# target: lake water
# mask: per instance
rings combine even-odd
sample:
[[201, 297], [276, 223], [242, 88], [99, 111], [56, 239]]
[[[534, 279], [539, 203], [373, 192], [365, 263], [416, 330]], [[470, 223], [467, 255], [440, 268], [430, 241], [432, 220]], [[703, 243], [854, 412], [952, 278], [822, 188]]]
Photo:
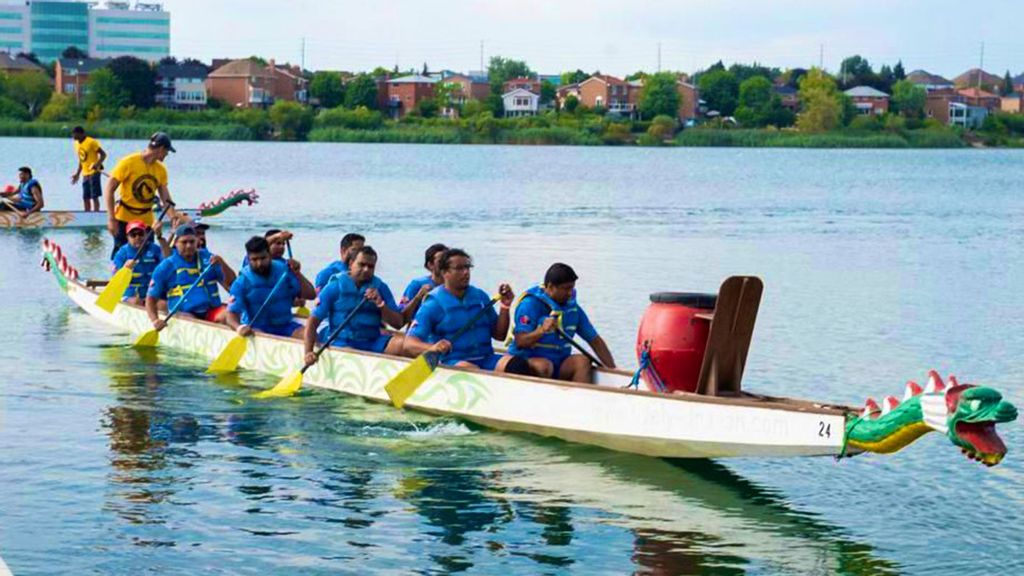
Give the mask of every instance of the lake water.
[[[899, 454], [835, 461], [823, 458], [668, 462], [522, 435], [493, 433], [450, 420], [407, 414], [319, 390], [278, 402], [251, 402], [247, 386], [268, 386], [274, 379], [245, 372], [231, 385], [212, 381], [195, 358], [162, 349], [154, 362], [123, 346], [128, 341], [73, 309], [39, 265], [41, 232], [0, 232], [0, 554], [15, 574], [336, 573], [611, 574], [772, 573], [1021, 573], [1024, 512], [1024, 434], [1018, 421], [999, 430], [1011, 453], [993, 470], [966, 460], [946, 439], [932, 433]], [[178, 205], [195, 205], [237, 187], [258, 188], [262, 201], [211, 220], [210, 246], [235, 263], [248, 236], [274, 226], [292, 229], [295, 253], [310, 273], [336, 257], [338, 239], [348, 231], [362, 232], [382, 255], [377, 273], [397, 291], [421, 271], [423, 248], [436, 241], [466, 248], [475, 258], [474, 282], [488, 288], [509, 280], [518, 291], [539, 279], [550, 262], [567, 261], [578, 271], [581, 301], [622, 366], [636, 366], [631, 347], [649, 293], [662, 290], [713, 291], [728, 274], [757, 274], [766, 286], [743, 386], [754, 391], [860, 405], [869, 396], [901, 395], [906, 380], [922, 381], [930, 368], [999, 390], [1019, 407], [1024, 405], [1024, 187], [1024, 153], [1011, 151], [858, 151], [345, 145], [181, 142], [167, 164]], [[0, 184], [15, 182], [17, 166], [31, 164], [45, 187], [48, 208], [77, 208], [81, 193], [66, 182], [73, 169], [70, 141], [0, 138]], [[102, 231], [50, 231], [85, 276], [106, 276], [109, 240]], [[108, 141], [114, 158], [142, 146], [142, 142]]]

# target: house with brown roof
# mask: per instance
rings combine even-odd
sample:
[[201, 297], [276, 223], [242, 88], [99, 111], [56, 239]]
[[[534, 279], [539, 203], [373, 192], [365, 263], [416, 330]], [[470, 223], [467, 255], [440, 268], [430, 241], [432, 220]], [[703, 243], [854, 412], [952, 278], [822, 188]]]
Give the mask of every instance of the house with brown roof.
[[992, 74], [978, 68], [973, 68], [952, 79], [956, 88], [980, 87], [984, 90], [989, 91], [993, 90], [1002, 85], [1003, 77]]
[[559, 109], [564, 108], [566, 99], [570, 96], [575, 97], [579, 102], [580, 96], [579, 83], [573, 83], [559, 86], [556, 91], [556, 103]]
[[45, 74], [46, 70], [34, 62], [23, 56], [13, 56], [6, 52], [0, 52], [0, 73], [5, 73], [9, 75], [24, 73], [36, 72]]
[[857, 86], [843, 91], [851, 99], [859, 114], [866, 115], [880, 115], [888, 112], [889, 106], [889, 95], [886, 93], [869, 86]]
[[450, 101], [452, 104], [459, 105], [463, 104], [470, 100], [484, 101], [490, 94], [490, 87], [489, 83], [478, 77], [462, 74], [456, 74], [444, 78], [441, 82], [446, 84], [453, 85], [453, 89], [450, 95]]
[[969, 105], [984, 108], [989, 111], [999, 110], [1001, 106], [1001, 100], [998, 95], [976, 88], [968, 88], [958, 90], [959, 94], [964, 97], [964, 102]]
[[592, 76], [578, 84], [580, 104], [595, 110], [603, 110], [609, 113], [632, 117], [636, 112], [636, 101], [638, 90], [625, 81], [615, 77], [601, 74]]
[[518, 77], [505, 81], [503, 84], [503, 94], [519, 89], [528, 91], [538, 95], [540, 94], [541, 83], [539, 79], [526, 77]]
[[73, 96], [76, 104], [80, 104], [84, 98], [86, 90], [86, 84], [92, 72], [105, 67], [110, 63], [110, 59], [72, 59], [58, 58], [55, 63], [55, 89], [63, 94]]
[[696, 86], [681, 78], [677, 82], [677, 90], [680, 96], [680, 100], [678, 116], [680, 122], [685, 123], [690, 120], [695, 119], [699, 116], [699, 108], [700, 104], [699, 91]]
[[925, 89], [928, 92], [939, 90], [951, 90], [955, 87], [953, 82], [941, 76], [933, 74], [923, 70], [919, 69], [913, 71], [907, 75], [906, 80]]
[[1015, 92], [1001, 97], [1001, 104], [1000, 108], [1002, 112], [1017, 114], [1024, 112], [1024, 93], [1020, 92]]
[[306, 102], [308, 81], [303, 77], [297, 67], [279, 66], [272, 60], [265, 66], [253, 59], [241, 59], [231, 61], [214, 70], [207, 76], [206, 83], [209, 98], [215, 98], [224, 102], [233, 107], [245, 108], [270, 106], [275, 100]]
[[435, 85], [438, 80], [427, 76], [415, 74], [386, 80], [387, 105], [386, 109], [394, 119], [403, 117], [415, 109], [418, 104], [424, 100], [435, 97]]

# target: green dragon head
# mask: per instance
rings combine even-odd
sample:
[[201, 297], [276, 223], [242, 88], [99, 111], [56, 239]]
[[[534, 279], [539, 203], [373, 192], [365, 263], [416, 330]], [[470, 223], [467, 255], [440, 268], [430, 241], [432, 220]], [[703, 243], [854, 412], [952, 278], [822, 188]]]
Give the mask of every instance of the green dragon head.
[[1012, 404], [1004, 400], [999, 392], [991, 388], [969, 385], [959, 385], [947, 390], [945, 397], [947, 412], [947, 436], [968, 458], [976, 460], [988, 466], [993, 466], [999, 463], [1008, 451], [995, 429], [996, 424], [1009, 422], [1017, 419], [1018, 411]]

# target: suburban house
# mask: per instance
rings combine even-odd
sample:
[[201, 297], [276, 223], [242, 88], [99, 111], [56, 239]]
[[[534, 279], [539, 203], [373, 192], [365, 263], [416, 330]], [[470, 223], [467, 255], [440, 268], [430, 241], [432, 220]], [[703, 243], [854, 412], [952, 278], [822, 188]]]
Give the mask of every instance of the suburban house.
[[386, 80], [387, 108], [392, 118], [399, 118], [403, 117], [413, 110], [422, 101], [434, 97], [436, 79], [420, 75], [410, 75]]
[[844, 94], [850, 97], [859, 113], [863, 115], [880, 115], [886, 113], [889, 108], [889, 95], [870, 86], [856, 86], [844, 91]]
[[566, 99], [570, 96], [574, 96], [578, 101], [580, 98], [579, 83], [572, 83], [557, 88], [556, 93], [556, 101], [559, 109], [564, 108]]
[[111, 60], [105, 59], [72, 59], [58, 58], [55, 64], [55, 89], [63, 94], [73, 96], [77, 105], [83, 101], [86, 91], [86, 84], [91, 73], [108, 65]]
[[0, 52], [0, 73], [5, 73], [9, 75], [13, 75], [23, 73], [37, 72], [46, 74], [46, 70], [34, 62], [22, 56], [13, 56], [6, 52]]
[[927, 97], [925, 106], [926, 116], [947, 125], [968, 128], [979, 128], [989, 113], [987, 108], [973, 105], [967, 102], [967, 97], [954, 90], [931, 91]]
[[799, 93], [796, 88], [786, 85], [774, 85], [773, 90], [774, 94], [779, 96], [782, 107], [790, 110], [795, 113], [799, 111], [800, 105]]
[[539, 94], [530, 91], [522, 88], [516, 88], [507, 92], [502, 95], [504, 111], [505, 118], [536, 115], [539, 107]]
[[998, 95], [976, 88], [959, 89], [957, 93], [964, 97], [964, 101], [967, 105], [984, 108], [989, 111], [999, 110], [1001, 106], [1001, 100]]
[[952, 79], [954, 84], [958, 88], [979, 87], [985, 90], [993, 90], [1001, 86], [1003, 77], [992, 74], [978, 68], [973, 68]]
[[450, 103], [458, 105], [463, 104], [469, 100], [473, 100], [484, 101], [490, 94], [490, 86], [486, 79], [462, 74], [456, 74], [442, 79], [442, 83], [455, 85], [453, 90], [450, 95]]
[[689, 120], [696, 119], [699, 115], [700, 102], [698, 89], [692, 84], [681, 79], [677, 81], [677, 90], [680, 96], [680, 102], [678, 116], [680, 122], [684, 124]]
[[949, 125], [958, 126], [965, 128], [977, 128], [981, 126], [988, 114], [988, 109], [963, 103], [952, 102], [949, 106]]
[[918, 69], [911, 72], [906, 78], [910, 82], [923, 88], [929, 92], [940, 90], [950, 90], [954, 89], [954, 82], [937, 75], [931, 74], [926, 71]]
[[518, 77], [509, 80], [503, 83], [503, 94], [510, 92], [517, 89], [522, 89], [540, 95], [541, 80], [534, 78]]
[[1018, 114], [1024, 112], [1024, 93], [1019, 92], [1015, 92], [1008, 95], [1001, 97], [1001, 106], [1000, 108], [1002, 112], [1013, 113]]
[[1013, 78], [1012, 81], [1015, 92], [1020, 93], [1024, 93], [1024, 73], [1021, 74]]
[[626, 82], [620, 79], [607, 75], [594, 75], [578, 84], [580, 104], [596, 110], [603, 109], [609, 113], [630, 116], [634, 115], [636, 109], [635, 100], [637, 91]]
[[207, 104], [207, 96], [206, 81], [208, 74], [208, 70], [204, 64], [194, 63], [161, 64], [157, 66], [157, 85], [158, 89], [155, 98], [158, 105], [166, 108], [184, 110], [197, 110], [205, 108]]
[[265, 66], [253, 59], [241, 59], [228, 62], [209, 73], [206, 79], [208, 97], [220, 100], [233, 107], [247, 108], [252, 107], [267, 107], [277, 100], [296, 101], [304, 103], [308, 100], [308, 81], [303, 77], [297, 67], [279, 66], [272, 60]]

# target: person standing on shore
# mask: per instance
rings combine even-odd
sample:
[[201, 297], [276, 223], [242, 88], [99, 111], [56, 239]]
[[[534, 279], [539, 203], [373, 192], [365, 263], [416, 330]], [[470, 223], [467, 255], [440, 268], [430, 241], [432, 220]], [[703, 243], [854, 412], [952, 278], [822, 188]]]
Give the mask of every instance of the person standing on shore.
[[100, 199], [102, 195], [101, 176], [104, 162], [108, 155], [97, 140], [88, 136], [82, 126], [76, 126], [72, 131], [74, 147], [78, 162], [78, 166], [71, 179], [71, 184], [76, 185], [80, 178], [82, 183], [84, 211], [100, 211]]
[[[163, 132], [156, 132], [151, 138], [145, 149], [120, 159], [111, 174], [106, 186], [104, 197], [108, 218], [107, 228], [114, 239], [113, 255], [127, 242], [126, 227], [130, 221], [139, 220], [148, 226], [154, 223], [153, 206], [158, 196], [163, 205], [168, 207], [168, 217], [173, 221], [178, 218], [168, 188], [168, 174], [163, 162], [169, 152], [175, 152], [169, 136]], [[115, 194], [119, 195], [115, 203]]]

